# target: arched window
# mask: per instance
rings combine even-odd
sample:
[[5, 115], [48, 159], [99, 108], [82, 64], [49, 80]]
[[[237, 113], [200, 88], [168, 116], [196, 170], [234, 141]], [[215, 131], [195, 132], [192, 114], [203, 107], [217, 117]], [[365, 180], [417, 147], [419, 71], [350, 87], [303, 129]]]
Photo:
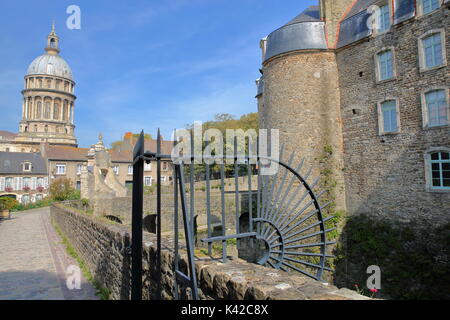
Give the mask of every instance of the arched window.
[[38, 79], [38, 88], [42, 88], [43, 87], [43, 83], [42, 79]]
[[50, 114], [51, 112], [50, 103], [48, 102], [45, 103], [44, 118], [46, 119], [50, 119]]
[[67, 121], [67, 116], [68, 108], [67, 101], [64, 101], [63, 114], [63, 121]]
[[29, 100], [28, 98], [28, 118], [31, 119], [32, 119], [33, 113], [32, 107], [33, 105], [30, 98]]
[[52, 48], [56, 48], [56, 43], [55, 39], [51, 39], [50, 43], [50, 47]]
[[45, 133], [48, 133], [48, 125], [45, 125]]
[[59, 120], [60, 116], [60, 108], [58, 103], [57, 102], [54, 106], [54, 120]]
[[49, 78], [47, 81], [47, 88], [49, 88], [50, 90], [51, 86], [51, 81]]
[[450, 190], [450, 151], [439, 151], [437, 152], [433, 152], [429, 154], [430, 159], [431, 179], [431, 189], [443, 189]]
[[42, 116], [42, 104], [39, 100], [37, 103], [36, 114], [35, 112], [36, 118], [36, 119], [40, 119]]

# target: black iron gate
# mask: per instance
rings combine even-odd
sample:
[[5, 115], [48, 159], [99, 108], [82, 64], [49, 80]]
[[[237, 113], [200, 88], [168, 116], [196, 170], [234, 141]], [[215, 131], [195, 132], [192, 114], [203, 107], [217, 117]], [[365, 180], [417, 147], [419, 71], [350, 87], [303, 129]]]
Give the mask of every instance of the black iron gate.
[[[248, 240], [251, 247], [260, 252], [256, 263], [288, 272], [294, 271], [320, 281], [324, 271], [332, 271], [326, 264], [326, 259], [334, 257], [327, 253], [327, 247], [335, 243], [327, 240], [327, 233], [336, 229], [327, 227], [327, 221], [332, 220], [332, 216], [324, 217], [323, 210], [328, 204], [320, 205], [319, 200], [325, 191], [315, 193], [320, 178], [309, 183], [312, 167], [305, 174], [301, 174], [305, 161], [303, 160], [294, 168], [294, 152], [286, 163], [283, 159], [283, 146], [281, 150], [279, 159], [259, 155], [259, 151], [254, 156], [249, 153], [244, 156], [237, 155], [237, 139], [234, 140], [234, 156], [222, 156], [218, 165], [202, 164], [204, 191], [206, 195], [206, 237], [200, 240], [207, 245], [207, 253], [212, 256], [212, 243], [219, 243], [221, 247], [221, 262], [228, 262], [227, 243], [231, 238], [240, 241]], [[191, 154], [173, 159], [173, 195], [174, 207], [173, 224], [174, 228], [175, 280], [174, 298], [178, 299], [179, 287], [190, 287], [192, 299], [198, 299], [198, 293], [194, 255], [195, 245], [196, 193], [195, 168], [200, 164], [194, 164], [195, 156]], [[145, 151], [143, 131], [135, 147], [133, 168], [132, 245], [132, 300], [142, 299], [142, 235], [144, 162], [157, 161], [157, 208], [156, 217], [157, 251], [156, 262], [157, 294], [161, 297], [161, 159], [171, 159], [171, 155], [161, 154], [161, 137], [158, 129], [156, 153]], [[215, 169], [214, 176], [219, 176], [219, 185], [220, 216], [214, 215], [211, 208], [211, 171]], [[179, 266], [180, 249], [179, 238], [179, 210], [181, 214], [188, 264], [188, 274], [181, 272]], [[261, 171], [262, 166], [276, 163], [279, 169], [276, 175], [262, 176]], [[246, 230], [240, 224], [242, 219], [240, 207], [244, 199], [247, 211]], [[219, 235], [212, 233], [213, 217], [220, 228]], [[234, 207], [228, 208], [225, 197], [234, 197]], [[234, 229], [229, 233], [230, 224], [228, 219], [231, 215], [235, 218]], [[227, 183], [230, 179], [235, 182], [233, 190], [227, 190]], [[200, 156], [202, 161], [207, 159], [217, 161], [218, 157], [209, 157]], [[254, 184], [252, 180], [255, 170], [257, 180]], [[189, 186], [189, 205], [187, 199], [187, 186]], [[232, 175], [227, 176], [226, 171], [233, 171]], [[247, 151], [252, 149], [248, 140]]]

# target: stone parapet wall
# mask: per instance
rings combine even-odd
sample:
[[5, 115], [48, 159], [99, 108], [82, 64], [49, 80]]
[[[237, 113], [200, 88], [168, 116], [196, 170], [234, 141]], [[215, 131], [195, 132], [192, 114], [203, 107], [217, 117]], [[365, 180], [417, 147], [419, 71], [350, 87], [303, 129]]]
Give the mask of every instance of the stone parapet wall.
[[[244, 299], [253, 300], [352, 300], [369, 299], [347, 289], [339, 289], [333, 286], [322, 283], [300, 275], [292, 275], [278, 270], [267, 268], [236, 259], [224, 264], [205, 257], [196, 262], [196, 270], [198, 278], [200, 297], [204, 300], [218, 299], [240, 300]], [[131, 257], [125, 253], [131, 242], [129, 235], [132, 231], [129, 227], [106, 223], [87, 214], [83, 214], [59, 204], [54, 204], [51, 208], [51, 220], [64, 234], [93, 275], [103, 286], [109, 290], [111, 299], [128, 299], [130, 295], [130, 275]], [[156, 279], [155, 265], [156, 251], [156, 238], [148, 233], [144, 233], [143, 266], [144, 277], [143, 294], [144, 299], [151, 299], [155, 297]], [[162, 298], [166, 300], [172, 300], [174, 288], [173, 264], [174, 258], [173, 249], [173, 240], [163, 237], [162, 249]], [[179, 262], [181, 270], [186, 272], [187, 261], [183, 251]]]

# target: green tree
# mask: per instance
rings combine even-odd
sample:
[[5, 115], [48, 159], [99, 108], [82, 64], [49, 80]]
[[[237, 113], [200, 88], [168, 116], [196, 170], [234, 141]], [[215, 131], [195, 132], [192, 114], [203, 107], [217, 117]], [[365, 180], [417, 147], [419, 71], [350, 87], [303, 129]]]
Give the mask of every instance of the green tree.
[[74, 189], [73, 184], [71, 180], [66, 178], [60, 178], [56, 180], [50, 185], [49, 191], [52, 198], [57, 201], [73, 200], [79, 198], [79, 193], [78, 191]]

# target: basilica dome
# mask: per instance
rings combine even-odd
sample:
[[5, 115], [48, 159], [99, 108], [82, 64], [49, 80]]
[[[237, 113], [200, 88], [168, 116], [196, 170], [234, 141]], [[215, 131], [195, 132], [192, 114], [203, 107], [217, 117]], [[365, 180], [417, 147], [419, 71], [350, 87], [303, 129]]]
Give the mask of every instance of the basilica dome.
[[48, 53], [40, 56], [35, 59], [30, 65], [27, 72], [27, 75], [46, 75], [62, 77], [73, 81], [72, 71], [67, 62], [63, 58], [58, 55], [53, 55]]

